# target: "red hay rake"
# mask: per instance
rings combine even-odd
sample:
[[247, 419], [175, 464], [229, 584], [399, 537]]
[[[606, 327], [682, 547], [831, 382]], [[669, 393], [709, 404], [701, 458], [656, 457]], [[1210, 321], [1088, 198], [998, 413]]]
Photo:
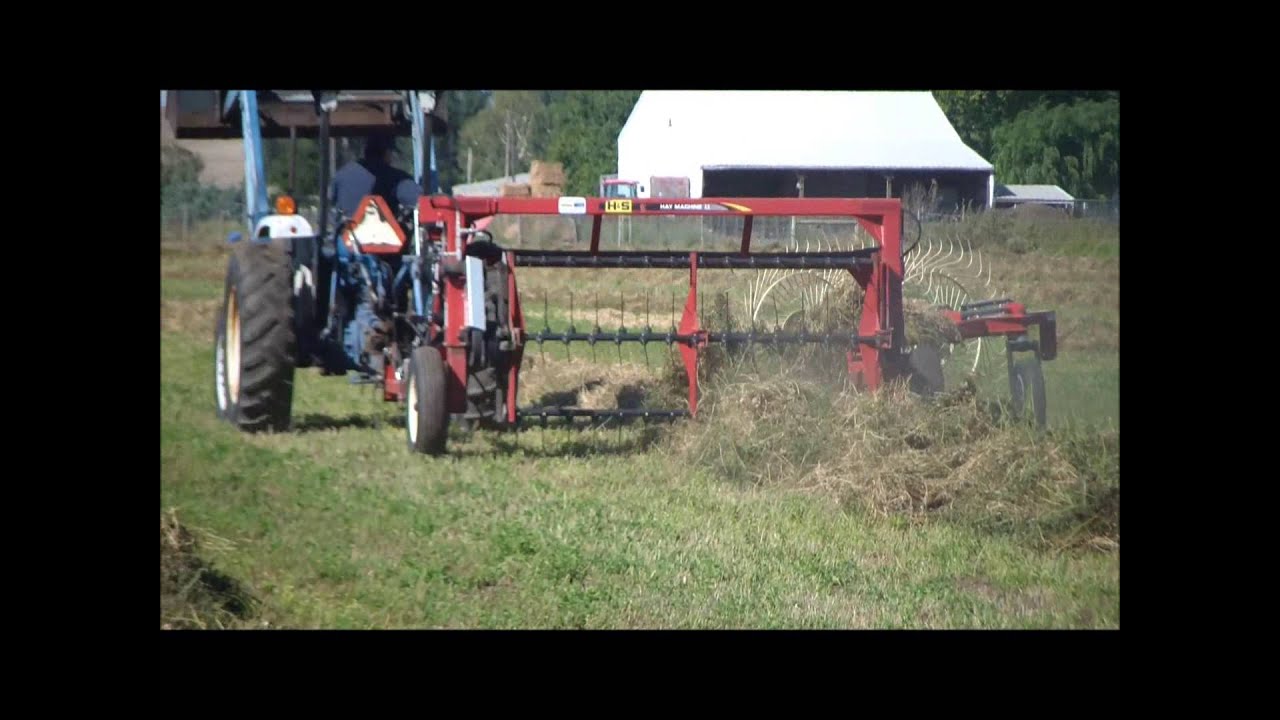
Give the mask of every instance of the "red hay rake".
[[[468, 324], [468, 283], [467, 260], [476, 258], [503, 277], [508, 300], [498, 343], [505, 360], [496, 368], [503, 378], [501, 396], [494, 399], [492, 420], [511, 427], [534, 418], [671, 418], [697, 415], [699, 400], [698, 373], [701, 354], [714, 343], [775, 345], [813, 343], [846, 346], [847, 371], [857, 387], [874, 392], [886, 382], [916, 373], [907, 345], [903, 301], [904, 261], [902, 203], [896, 199], [702, 198], [698, 199], [496, 198], [430, 196], [420, 200], [417, 220], [427, 242], [441, 248], [434, 279], [441, 292], [434, 293], [429, 344], [439, 347], [445, 366], [445, 407], [452, 416], [467, 415], [477, 365], [475, 323]], [[525, 347], [529, 342], [598, 343], [661, 343], [677, 346], [688, 380], [687, 408], [661, 410], [558, 407], [519, 408], [519, 378]], [[517, 271], [527, 268], [689, 269], [689, 289], [678, 325], [665, 332], [624, 330], [582, 332], [571, 326], [568, 331], [527, 331], [516, 281]], [[840, 333], [758, 331], [708, 331], [699, 323], [699, 272], [719, 269], [844, 269], [850, 273], [863, 293], [856, 327]], [[1043, 380], [1039, 362], [1057, 356], [1054, 312], [1029, 313], [1023, 304], [1000, 298], [943, 310], [963, 339], [1005, 336], [1011, 389], [1016, 413], [1030, 396], [1038, 423], [1044, 424]], [[738, 217], [744, 223], [738, 252], [657, 251], [607, 251], [599, 249], [603, 217], [677, 216]], [[866, 249], [810, 252], [752, 252], [753, 218], [771, 216], [848, 218], [856, 221], [877, 244]], [[485, 228], [499, 215], [585, 216], [591, 219], [590, 247], [582, 250], [500, 249]], [[400, 383], [388, 369], [386, 399], [403, 399]], [[1013, 353], [1030, 352], [1031, 361], [1014, 364]], [[1033, 325], [1039, 328], [1037, 340], [1029, 332]]]

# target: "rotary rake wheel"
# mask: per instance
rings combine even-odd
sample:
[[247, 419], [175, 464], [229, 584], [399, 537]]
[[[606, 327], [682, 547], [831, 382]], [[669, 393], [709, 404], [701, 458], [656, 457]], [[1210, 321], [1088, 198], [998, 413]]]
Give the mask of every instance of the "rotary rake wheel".
[[[947, 360], [964, 363], [972, 376], [983, 376], [1005, 367], [988, 347], [992, 338], [985, 336], [962, 338], [943, 312], [956, 312], [974, 302], [989, 303], [1005, 294], [992, 283], [992, 263], [958, 231], [946, 227], [926, 229], [918, 218], [907, 213], [904, 234], [903, 304], [907, 320], [908, 348], [923, 342], [935, 346]], [[848, 273], [830, 269], [764, 270], [744, 285], [744, 312], [753, 323], [779, 317], [778, 306], [793, 308], [782, 316], [786, 325], [800, 327], [815, 323], [824, 328], [831, 328], [833, 312], [838, 318], [855, 311], [859, 299], [853, 277]], [[862, 228], [835, 227], [817, 222], [815, 231], [781, 241], [782, 249], [795, 253], [861, 250], [875, 246], [875, 240]]]

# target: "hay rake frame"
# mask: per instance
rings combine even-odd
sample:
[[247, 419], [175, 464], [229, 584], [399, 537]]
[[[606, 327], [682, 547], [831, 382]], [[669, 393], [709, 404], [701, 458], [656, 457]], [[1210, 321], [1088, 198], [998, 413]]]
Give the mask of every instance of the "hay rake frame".
[[[566, 418], [672, 418], [697, 415], [699, 399], [698, 370], [702, 352], [712, 343], [835, 343], [847, 345], [846, 368], [856, 387], [875, 392], [885, 381], [911, 374], [901, 290], [907, 273], [903, 251], [903, 207], [898, 199], [703, 198], [688, 200], [577, 198], [508, 198], [431, 196], [420, 199], [417, 222], [442, 246], [434, 302], [432, 343], [441, 349], [445, 367], [446, 409], [455, 416], [467, 412], [469, 328], [466, 318], [468, 274], [458, 270], [476, 241], [496, 248], [484, 227], [499, 215], [585, 216], [591, 219], [590, 247], [586, 250], [500, 249], [500, 255], [491, 250], [488, 262], [505, 264], [508, 301], [505, 392], [501, 421], [513, 427], [531, 419]], [[688, 378], [688, 407], [664, 410], [518, 406], [519, 380], [525, 346], [531, 342], [590, 343], [641, 343], [660, 342], [677, 347]], [[644, 331], [602, 332], [597, 323], [591, 332], [578, 332], [571, 318], [569, 330], [528, 332], [515, 275], [523, 268], [689, 269], [689, 288], [679, 323], [667, 332], [654, 332], [647, 322]], [[717, 332], [702, 328], [699, 313], [698, 273], [714, 269], [845, 269], [854, 277], [863, 294], [857, 328], [844, 333], [760, 332]], [[660, 251], [608, 251], [599, 249], [604, 217], [741, 217], [744, 223], [738, 252]], [[1010, 387], [1017, 400], [1027, 378], [1013, 367], [1013, 352], [1032, 352], [1038, 375], [1040, 361], [1056, 357], [1056, 326], [1054, 312], [1027, 313], [1025, 305], [1004, 299], [967, 304], [943, 311], [964, 339], [1005, 336], [1010, 360]], [[867, 231], [877, 245], [857, 250], [802, 252], [752, 252], [753, 218], [766, 216], [852, 218]], [[387, 400], [400, 398], [399, 387], [387, 387]], [[1030, 338], [1031, 327], [1039, 327], [1038, 342]]]

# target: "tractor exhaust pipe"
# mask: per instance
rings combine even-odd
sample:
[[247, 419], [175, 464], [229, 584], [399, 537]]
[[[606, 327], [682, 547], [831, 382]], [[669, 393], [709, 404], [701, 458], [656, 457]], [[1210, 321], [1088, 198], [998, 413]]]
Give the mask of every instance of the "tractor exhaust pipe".
[[330, 153], [329, 133], [330, 113], [319, 101], [316, 106], [320, 116], [319, 133], [319, 139], [321, 159], [319, 192], [320, 198], [319, 236], [323, 244], [327, 238], [328, 208], [329, 196], [328, 187], [329, 183]]

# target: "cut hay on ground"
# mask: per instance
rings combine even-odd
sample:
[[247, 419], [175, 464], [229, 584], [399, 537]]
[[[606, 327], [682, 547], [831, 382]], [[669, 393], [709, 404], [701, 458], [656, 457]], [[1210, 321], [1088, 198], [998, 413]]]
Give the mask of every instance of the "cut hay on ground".
[[932, 402], [921, 401], [895, 382], [873, 396], [812, 378], [804, 369], [781, 367], [762, 374], [740, 367], [706, 384], [699, 422], [671, 438], [674, 452], [730, 481], [749, 484], [791, 485], [800, 490], [825, 494], [853, 509], [920, 520], [938, 517], [1029, 536], [1055, 546], [1119, 547], [1119, 432], [1069, 431], [1040, 435], [1027, 425], [1003, 421], [966, 386]]
[[[249, 627], [247, 622], [254, 614], [256, 601], [238, 582], [209, 566], [198, 554], [202, 545], [191, 532], [180, 524], [174, 510], [160, 514], [161, 629], [220, 629]], [[205, 533], [204, 545], [225, 544], [225, 540]]]

